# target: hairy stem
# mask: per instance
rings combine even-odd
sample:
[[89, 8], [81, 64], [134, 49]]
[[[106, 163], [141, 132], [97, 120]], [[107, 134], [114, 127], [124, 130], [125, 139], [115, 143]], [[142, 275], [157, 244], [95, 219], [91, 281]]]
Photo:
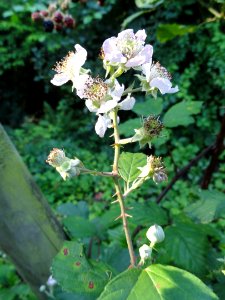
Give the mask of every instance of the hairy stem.
[[112, 172], [107, 172], [92, 170], [87, 169], [83, 168], [82, 171], [83, 175], [84, 173], [89, 174], [95, 175], [99, 176], [110, 177], [118, 176]]
[[142, 90], [142, 88], [140, 87], [138, 88], [132, 89], [128, 89], [124, 91], [123, 96], [124, 96], [130, 93], [141, 92]]
[[[122, 218], [124, 231], [125, 233], [127, 243], [130, 257], [131, 266], [134, 267], [136, 261], [133, 248], [131, 237], [128, 226], [127, 218], [128, 216], [126, 213], [125, 209], [124, 200], [120, 186], [118, 176], [114, 176], [113, 178], [116, 191], [117, 199], [119, 203], [120, 207], [121, 213], [120, 217]], [[118, 175], [118, 163], [120, 152], [120, 147], [119, 140], [120, 140], [119, 136], [119, 132], [117, 118], [117, 110], [115, 109], [112, 116], [113, 120], [114, 134], [114, 142], [115, 140], [114, 147], [114, 155], [113, 170], [114, 175]]]

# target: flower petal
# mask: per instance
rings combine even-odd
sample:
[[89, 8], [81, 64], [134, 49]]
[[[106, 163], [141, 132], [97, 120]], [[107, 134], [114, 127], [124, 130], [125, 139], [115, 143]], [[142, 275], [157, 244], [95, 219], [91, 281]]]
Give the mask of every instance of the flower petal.
[[99, 115], [98, 119], [95, 126], [95, 130], [98, 136], [102, 138], [103, 137], [104, 137], [106, 131], [109, 125], [109, 122], [111, 122], [110, 118], [106, 116]]
[[144, 42], [147, 36], [145, 30], [144, 29], [142, 30], [138, 30], [135, 35], [135, 37], [139, 40]]
[[77, 90], [77, 95], [82, 99], [84, 97], [84, 93], [85, 85], [90, 76], [88, 74], [84, 74], [84, 75], [77, 76], [74, 81], [74, 86]]
[[99, 110], [92, 104], [94, 103], [90, 100], [86, 100], [85, 103], [86, 106], [90, 112], [96, 112]]
[[117, 106], [118, 102], [117, 101], [113, 99], [114, 100], [109, 100], [102, 104], [100, 108], [98, 109], [98, 113], [106, 113], [110, 111]]
[[121, 102], [119, 104], [121, 110], [131, 110], [133, 107], [135, 103], [135, 99], [134, 97], [130, 97], [130, 93], [126, 98], [127, 99], [125, 99]]
[[70, 80], [69, 75], [68, 77], [65, 73], [61, 73], [59, 74], [55, 74], [52, 80], [51, 81], [52, 84], [58, 86], [60, 86], [64, 84]]
[[151, 87], [155, 87], [159, 89], [162, 95], [163, 94], [170, 93], [174, 93], [178, 91], [178, 87], [172, 88], [172, 84], [169, 79], [165, 78], [158, 77], [156, 78], [155, 78], [150, 81], [150, 85]]
[[118, 49], [116, 45], [116, 41], [117, 39], [116, 37], [112, 37], [104, 41], [103, 46], [104, 55], [105, 60], [117, 63], [125, 63], [127, 60]]
[[128, 61], [125, 65], [127, 67], [134, 67], [139, 66], [147, 62], [151, 61], [153, 52], [153, 47], [151, 45], [147, 45], [142, 49], [139, 54], [129, 60]]
[[123, 83], [121, 86], [117, 80], [115, 80], [115, 85], [113, 90], [108, 93], [112, 96], [112, 98], [118, 102], [121, 98], [124, 91], [124, 87]]
[[81, 46], [78, 44], [77, 44], [73, 47], [75, 47], [76, 51], [75, 55], [77, 64], [81, 66], [84, 64], [87, 58], [87, 53], [86, 49], [85, 49]]
[[128, 29], [121, 31], [118, 35], [118, 39], [119, 39], [123, 40], [128, 38], [129, 35], [129, 38], [134, 39], [135, 37], [133, 30], [134, 29]]

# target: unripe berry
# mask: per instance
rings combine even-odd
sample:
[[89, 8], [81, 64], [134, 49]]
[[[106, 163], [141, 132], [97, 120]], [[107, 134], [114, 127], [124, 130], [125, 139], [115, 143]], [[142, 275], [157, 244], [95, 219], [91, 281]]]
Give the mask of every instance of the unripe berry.
[[35, 22], [39, 22], [43, 20], [43, 16], [39, 13], [41, 12], [35, 11], [37, 12], [33, 12], [31, 15], [31, 19]]
[[67, 15], [66, 17], [65, 15], [64, 22], [65, 27], [70, 28], [74, 28], [75, 26], [75, 21], [72, 16]]
[[47, 17], [49, 14], [47, 10], [43, 10], [41, 12], [40, 10], [40, 14], [44, 17]]
[[52, 32], [54, 28], [54, 22], [53, 24], [52, 20], [48, 19], [50, 20], [44, 20], [43, 23], [44, 28], [46, 32]]
[[55, 23], [54, 27], [57, 32], [58, 30], [58, 32], [62, 30], [63, 28], [63, 24], [59, 23]]
[[53, 16], [53, 20], [57, 23], [61, 23], [62, 22], [64, 18], [63, 14], [59, 11], [56, 11]]

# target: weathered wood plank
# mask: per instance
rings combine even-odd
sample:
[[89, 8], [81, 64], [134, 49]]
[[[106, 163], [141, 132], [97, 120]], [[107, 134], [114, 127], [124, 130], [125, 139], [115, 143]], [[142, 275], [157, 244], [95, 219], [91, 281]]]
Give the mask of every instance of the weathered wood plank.
[[64, 238], [64, 234], [62, 229], [52, 212], [48, 204], [9, 138], [0, 124], [0, 247], [10, 258], [15, 265], [22, 278], [29, 284], [39, 299], [46, 299], [43, 293], [39, 293], [39, 287], [46, 282], [48, 277], [52, 259], [60, 249]]

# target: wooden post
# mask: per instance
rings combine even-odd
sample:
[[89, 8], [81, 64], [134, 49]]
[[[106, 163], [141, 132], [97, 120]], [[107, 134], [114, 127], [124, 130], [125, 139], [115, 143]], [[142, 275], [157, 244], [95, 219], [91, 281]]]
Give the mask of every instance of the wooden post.
[[0, 247], [9, 257], [16, 267], [21, 276], [30, 286], [33, 291], [39, 299], [44, 300], [48, 298], [39, 291], [39, 287], [45, 283], [50, 274], [50, 268], [52, 260], [62, 246], [64, 235], [63, 231], [42, 194], [12, 143], [1, 125], [0, 126]]

